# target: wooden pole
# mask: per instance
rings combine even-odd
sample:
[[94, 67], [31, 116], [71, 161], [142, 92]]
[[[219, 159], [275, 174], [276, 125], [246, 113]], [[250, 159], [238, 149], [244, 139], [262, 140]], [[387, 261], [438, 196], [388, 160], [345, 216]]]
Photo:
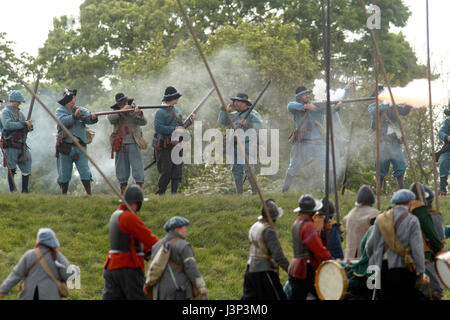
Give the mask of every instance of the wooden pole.
[[430, 131], [432, 154], [432, 159], [434, 184], [435, 196], [436, 210], [439, 211], [439, 204], [438, 181], [438, 175], [437, 168], [435, 160], [435, 152], [434, 129], [433, 121], [432, 102], [431, 79], [431, 70], [430, 55], [429, 32], [429, 11], [428, 0], [426, 2], [426, 21], [427, 43], [427, 72], [428, 80], [429, 102], [429, 107], [430, 127]]

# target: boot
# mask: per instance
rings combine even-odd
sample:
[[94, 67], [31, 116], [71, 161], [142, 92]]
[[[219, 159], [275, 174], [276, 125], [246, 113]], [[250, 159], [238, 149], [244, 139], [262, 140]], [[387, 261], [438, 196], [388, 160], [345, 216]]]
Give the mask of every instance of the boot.
[[401, 189], [405, 188], [404, 187], [404, 176], [399, 176], [401, 177], [397, 177], [398, 188]]
[[243, 180], [241, 179], [235, 179], [236, 190], [237, 194], [243, 194]]
[[172, 194], [176, 194], [179, 186], [179, 184], [181, 181], [181, 179], [171, 179], [171, 192]]
[[22, 193], [29, 193], [28, 184], [29, 186], [29, 179], [30, 175], [22, 175]]
[[248, 178], [251, 188], [252, 192], [252, 194], [257, 194], [257, 191], [256, 186], [253, 182], [251, 178]]
[[121, 193], [123, 196], [127, 187], [127, 184], [122, 185], [121, 183], [120, 188]]
[[16, 173], [16, 169], [12, 169], [10, 174], [8, 171], [8, 180], [10, 192], [12, 192], [16, 191], [16, 187], [14, 181], [14, 176]]
[[68, 191], [69, 183], [70, 182], [65, 182], [67, 183], [59, 183], [61, 189], [61, 193], [64, 195], [66, 195]]
[[88, 195], [92, 195], [91, 190], [91, 181], [89, 180], [81, 180], [84, 187], [86, 191], [86, 192]]
[[282, 188], [282, 192], [284, 193], [288, 191], [291, 184], [292, 184], [294, 177], [288, 174], [286, 174], [286, 175], [283, 187]]
[[440, 179], [440, 195], [444, 195], [443, 196], [447, 195], [447, 187], [446, 189], [448, 182], [447, 184], [447, 180], [448, 176], [441, 176]]

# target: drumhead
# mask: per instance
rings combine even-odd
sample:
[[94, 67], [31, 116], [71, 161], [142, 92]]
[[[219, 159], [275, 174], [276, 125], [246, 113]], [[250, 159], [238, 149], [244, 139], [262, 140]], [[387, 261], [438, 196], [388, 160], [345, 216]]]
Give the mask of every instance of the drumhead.
[[346, 292], [347, 288], [347, 278], [344, 270], [338, 262], [332, 260], [328, 260], [322, 262], [316, 271], [315, 278], [315, 285], [316, 291], [318, 295], [321, 300], [342, 300]]
[[447, 252], [442, 254], [436, 257], [435, 262], [435, 268], [438, 276], [443, 285], [447, 288], [446, 289], [450, 290], [450, 251]]

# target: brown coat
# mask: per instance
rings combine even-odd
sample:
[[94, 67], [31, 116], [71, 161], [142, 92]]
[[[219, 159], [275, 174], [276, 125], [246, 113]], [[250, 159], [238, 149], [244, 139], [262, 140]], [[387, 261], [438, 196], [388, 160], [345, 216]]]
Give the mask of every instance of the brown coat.
[[360, 242], [370, 226], [370, 220], [377, 216], [380, 212], [376, 209], [372, 207], [365, 205], [360, 205], [353, 208], [343, 219], [343, 220], [346, 225], [346, 244], [345, 251], [344, 255], [345, 259], [353, 259], [361, 257]]

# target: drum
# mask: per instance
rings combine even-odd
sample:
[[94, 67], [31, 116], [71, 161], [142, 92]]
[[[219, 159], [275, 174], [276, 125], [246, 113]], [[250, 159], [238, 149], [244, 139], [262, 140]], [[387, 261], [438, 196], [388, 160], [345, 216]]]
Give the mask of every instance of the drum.
[[434, 261], [436, 272], [440, 280], [447, 290], [450, 290], [450, 251], [448, 251], [442, 254], [441, 254], [435, 258], [435, 263]]
[[348, 280], [345, 272], [343, 267], [337, 262], [333, 260], [328, 260], [321, 263], [316, 271], [315, 278], [315, 285], [316, 291], [320, 300], [342, 300], [347, 290]]

